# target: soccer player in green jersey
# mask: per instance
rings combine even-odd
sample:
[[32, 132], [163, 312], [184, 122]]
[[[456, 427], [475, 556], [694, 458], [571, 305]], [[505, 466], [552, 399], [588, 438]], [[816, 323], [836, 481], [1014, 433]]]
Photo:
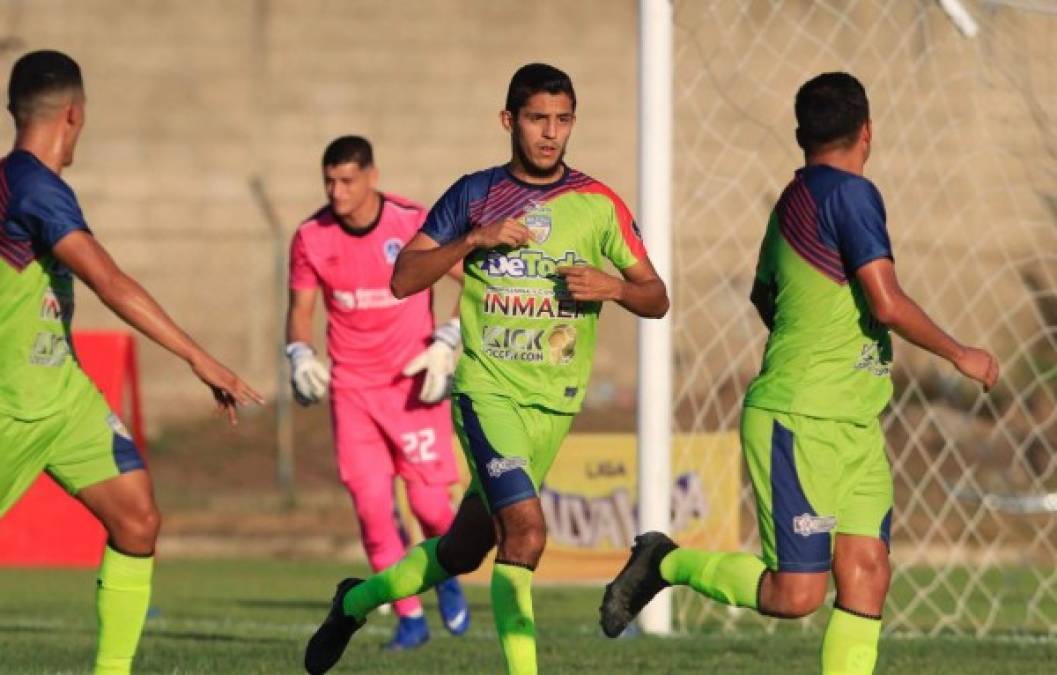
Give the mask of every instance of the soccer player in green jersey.
[[[575, 121], [575, 93], [568, 75], [546, 64], [530, 64], [519, 69], [511, 80], [500, 122], [510, 134], [512, 155], [509, 163], [464, 176], [437, 201], [420, 231], [401, 252], [390, 284], [396, 297], [406, 297], [427, 288], [461, 261], [465, 277], [460, 309], [464, 353], [457, 367], [452, 406], [456, 429], [474, 477], [449, 532], [414, 547], [405, 558], [367, 580], [347, 579], [339, 584], [330, 613], [307, 647], [304, 666], [311, 673], [323, 673], [336, 663], [352, 635], [364, 622], [369, 612], [384, 603], [417, 594], [447, 578], [475, 570], [493, 547], [498, 547], [491, 584], [494, 617], [508, 673], [537, 673], [531, 580], [545, 545], [546, 531], [538, 490], [582, 402], [593, 358], [597, 318], [604, 301], [614, 301], [641, 317], [662, 317], [668, 310], [667, 290], [649, 260], [627, 206], [603, 184], [567, 166], [562, 159]], [[600, 270], [607, 260], [620, 269], [620, 278]]]
[[218, 408], [225, 410], [234, 424], [236, 403], [263, 402], [259, 395], [197, 345], [132, 278], [123, 273], [89, 231], [73, 190], [59, 175], [71, 162], [85, 118], [85, 96], [79, 67], [71, 58], [53, 50], [26, 54], [14, 64], [9, 81], [9, 109], [15, 121], [15, 149], [0, 161], [0, 496], [0, 515], [7, 511], [44, 470], [91, 511], [106, 529], [108, 540], [99, 572], [97, 598], [99, 634], [94, 673], [101, 675], [128, 674], [147, 612], [153, 566], [153, 554], [160, 523], [148, 472], [127, 431], [76, 362], [68, 339], [73, 310], [73, 275], [82, 280], [116, 315], [183, 359], [214, 394]]
[[989, 352], [961, 345], [940, 329], [901, 289], [896, 276], [880, 192], [863, 175], [873, 136], [866, 93], [859, 81], [845, 73], [825, 73], [805, 83], [795, 96], [796, 138], [806, 160], [783, 193], [771, 215], [762, 244], [751, 299], [770, 332], [760, 374], [750, 385], [744, 403], [740, 438], [756, 496], [763, 557], [737, 552], [707, 552], [678, 548], [666, 535], [652, 531], [638, 537], [627, 565], [605, 591], [600, 619], [605, 633], [615, 638], [659, 590], [670, 585], [687, 585], [721, 603], [754, 609], [767, 616], [798, 618], [814, 613], [824, 601], [831, 572], [837, 589], [836, 603], [823, 639], [820, 670], [827, 675], [859, 675], [873, 672], [884, 602], [890, 579], [888, 548], [893, 499], [892, 480], [878, 417], [892, 395], [890, 329], [915, 345], [950, 361], [961, 373], [990, 389], [998, 377], [998, 364]]

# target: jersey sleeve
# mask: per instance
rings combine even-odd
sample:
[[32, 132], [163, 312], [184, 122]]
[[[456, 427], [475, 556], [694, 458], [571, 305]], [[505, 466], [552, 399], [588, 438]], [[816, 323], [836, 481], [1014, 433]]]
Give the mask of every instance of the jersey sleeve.
[[464, 176], [449, 188], [436, 203], [429, 212], [420, 230], [424, 234], [428, 236], [438, 244], [443, 245], [460, 237], [467, 233], [471, 228], [469, 213], [468, 177]]
[[293, 290], [311, 290], [321, 287], [318, 275], [310, 260], [302, 230], [299, 229], [295, 234], [290, 246], [289, 273], [289, 287]]
[[868, 180], [860, 179], [847, 181], [836, 190], [833, 196], [833, 222], [839, 251], [845, 268], [850, 275], [869, 262], [882, 258], [894, 258], [886, 225], [886, 213], [882, 198], [876, 187]]
[[617, 195], [607, 190], [606, 192], [613, 207], [608, 217], [602, 239], [603, 253], [618, 269], [623, 270], [647, 258], [647, 256], [640, 232], [629, 209]]
[[9, 213], [9, 218], [16, 221], [25, 231], [37, 251], [49, 251], [65, 236], [76, 231], [90, 231], [73, 191], [57, 177], [32, 178], [33, 184], [23, 189], [24, 196], [15, 203]]

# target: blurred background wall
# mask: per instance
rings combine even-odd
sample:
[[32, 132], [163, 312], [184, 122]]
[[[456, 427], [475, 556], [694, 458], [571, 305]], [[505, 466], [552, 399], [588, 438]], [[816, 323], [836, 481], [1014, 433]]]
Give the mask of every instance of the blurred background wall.
[[[275, 394], [276, 313], [285, 311], [285, 297], [276, 297], [273, 281], [273, 248], [266, 221], [250, 190], [250, 179], [258, 176], [283, 225], [282, 255], [295, 226], [324, 202], [318, 161], [327, 142], [340, 134], [362, 134], [373, 142], [384, 188], [429, 205], [461, 174], [507, 161], [510, 145], [497, 120], [510, 76], [522, 63], [545, 60], [570, 73], [579, 95], [578, 124], [567, 157], [570, 164], [605, 181], [635, 208], [635, 153], [637, 12], [635, 0], [609, 0], [520, 2], [419, 0], [393, 2], [358, 0], [135, 0], [0, 0], [0, 64], [5, 80], [14, 60], [25, 51], [48, 47], [68, 52], [83, 66], [89, 103], [88, 122], [74, 165], [64, 175], [78, 193], [89, 224], [122, 266], [143, 283], [193, 336], [267, 395]], [[210, 398], [182, 363], [142, 339], [141, 363], [148, 427], [153, 433], [167, 421], [209, 413]], [[633, 321], [620, 310], [605, 311], [591, 402], [631, 407], [636, 373], [625, 367], [634, 349]], [[120, 323], [82, 285], [74, 328], [120, 327]], [[0, 146], [9, 146], [14, 129], [9, 120], [0, 125]], [[443, 313], [454, 299], [449, 287], [437, 299]]]

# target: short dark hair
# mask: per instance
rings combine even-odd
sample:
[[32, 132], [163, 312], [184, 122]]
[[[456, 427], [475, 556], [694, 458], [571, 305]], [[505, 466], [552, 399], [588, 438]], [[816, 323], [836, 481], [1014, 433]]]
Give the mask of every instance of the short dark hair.
[[43, 96], [70, 90], [83, 90], [83, 83], [80, 68], [74, 60], [62, 52], [51, 50], [41, 50], [28, 53], [19, 58], [13, 66], [8, 86], [8, 109], [15, 118], [16, 125], [23, 123], [39, 112], [37, 105]]
[[373, 166], [373, 151], [370, 143], [365, 137], [350, 135], [339, 137], [331, 142], [325, 150], [322, 159], [322, 166], [327, 167], [352, 162], [356, 163], [362, 170]]
[[516, 115], [532, 95], [544, 92], [554, 95], [562, 93], [566, 94], [570, 97], [574, 112], [576, 107], [576, 96], [571, 79], [566, 73], [555, 67], [541, 63], [531, 63], [523, 66], [516, 71], [510, 82], [506, 98], [505, 109]]
[[865, 89], [858, 79], [845, 72], [830, 72], [816, 76], [801, 86], [795, 97], [795, 114], [798, 126], [796, 133], [797, 142], [808, 155], [830, 144], [839, 143], [851, 144], [864, 123], [870, 118], [869, 105]]

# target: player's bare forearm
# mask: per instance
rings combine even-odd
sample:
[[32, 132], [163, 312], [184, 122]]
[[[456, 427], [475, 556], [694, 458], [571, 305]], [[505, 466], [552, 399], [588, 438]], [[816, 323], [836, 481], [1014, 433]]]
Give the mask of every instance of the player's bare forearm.
[[892, 261], [886, 258], [868, 263], [855, 272], [862, 286], [871, 312], [875, 318], [901, 337], [915, 345], [951, 362], [961, 373], [981, 383], [987, 391], [996, 383], [999, 373], [999, 366], [994, 356], [984, 350], [963, 345], [941, 329], [921, 307], [903, 292], [896, 278]]
[[617, 302], [626, 309], [636, 315], [645, 318], [661, 318], [666, 315], [670, 305], [667, 295], [665, 285], [661, 279], [657, 278], [649, 280], [636, 282], [626, 280], [622, 281], [622, 292]]
[[298, 342], [306, 344], [311, 344], [313, 336], [313, 328], [312, 323], [314, 311], [316, 290], [290, 289], [289, 300], [286, 322], [286, 336], [288, 344]]
[[563, 279], [567, 291], [576, 301], [615, 301], [629, 311], [643, 318], [661, 318], [668, 312], [670, 302], [667, 296], [666, 287], [647, 259], [622, 270], [623, 279], [614, 276], [588, 265], [564, 266], [558, 268], [557, 272]]
[[464, 236], [440, 246], [424, 235], [418, 234], [401, 251], [396, 260], [390, 286], [394, 297], [404, 298], [428, 288], [461, 262], [475, 248], [469, 241], [469, 236]]
[[73, 232], [62, 239], [52, 248], [52, 253], [94, 292], [106, 306], [127, 323], [158, 344], [186, 361], [196, 375], [212, 389], [219, 408], [227, 411], [230, 422], [235, 423], [235, 403], [263, 402], [263, 398], [233, 373], [215, 360], [175, 323], [147, 291], [121, 270], [93, 236], [85, 232]]

